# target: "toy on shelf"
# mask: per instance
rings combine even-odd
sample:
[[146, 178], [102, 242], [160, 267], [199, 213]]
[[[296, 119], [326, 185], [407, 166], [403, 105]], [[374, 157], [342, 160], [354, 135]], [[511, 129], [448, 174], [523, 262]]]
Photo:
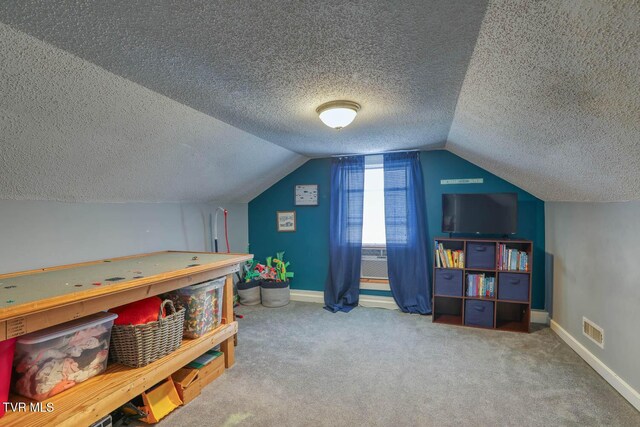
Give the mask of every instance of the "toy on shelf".
[[183, 337], [192, 339], [197, 338], [207, 333], [221, 325], [223, 296], [225, 277], [220, 278], [175, 290], [165, 295], [175, 303], [177, 307], [185, 309], [184, 330]]

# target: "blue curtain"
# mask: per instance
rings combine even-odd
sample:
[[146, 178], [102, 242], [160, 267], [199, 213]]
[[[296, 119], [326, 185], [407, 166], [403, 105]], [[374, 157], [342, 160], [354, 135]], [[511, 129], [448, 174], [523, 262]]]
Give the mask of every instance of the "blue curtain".
[[325, 288], [325, 309], [333, 312], [342, 311], [347, 312], [358, 305], [360, 274], [363, 213], [364, 178], [364, 156], [354, 156], [333, 159], [331, 169], [330, 222], [330, 234], [329, 239], [330, 259], [329, 274]]
[[403, 312], [425, 314], [431, 314], [431, 288], [429, 282], [426, 241], [426, 207], [423, 176], [418, 152], [404, 152], [384, 154], [384, 182], [385, 220], [388, 272], [391, 291], [397, 304]]

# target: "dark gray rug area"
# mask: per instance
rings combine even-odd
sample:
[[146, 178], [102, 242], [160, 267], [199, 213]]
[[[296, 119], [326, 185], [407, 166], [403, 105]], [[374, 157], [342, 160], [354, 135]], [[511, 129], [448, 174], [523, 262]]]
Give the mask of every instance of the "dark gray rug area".
[[465, 425], [494, 426], [640, 426], [640, 414], [549, 329], [538, 327], [530, 334], [489, 331], [430, 323], [431, 318], [382, 309], [358, 308], [349, 313], [332, 314], [322, 309], [319, 304], [293, 302], [284, 308], [240, 307], [236, 310], [245, 317], [240, 320], [239, 344], [236, 350], [236, 365], [204, 390], [199, 398], [170, 415], [161, 425], [172, 426], [455, 426]]

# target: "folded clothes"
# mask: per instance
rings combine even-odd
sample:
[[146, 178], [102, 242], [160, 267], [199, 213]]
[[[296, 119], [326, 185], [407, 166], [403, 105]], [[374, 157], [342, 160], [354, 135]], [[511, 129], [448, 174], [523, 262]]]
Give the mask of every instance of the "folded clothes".
[[14, 363], [14, 390], [21, 395], [41, 401], [61, 392], [101, 372], [106, 368], [109, 344], [110, 330], [103, 323], [94, 327], [84, 329], [57, 339], [44, 342], [34, 351], [22, 353], [16, 352]]

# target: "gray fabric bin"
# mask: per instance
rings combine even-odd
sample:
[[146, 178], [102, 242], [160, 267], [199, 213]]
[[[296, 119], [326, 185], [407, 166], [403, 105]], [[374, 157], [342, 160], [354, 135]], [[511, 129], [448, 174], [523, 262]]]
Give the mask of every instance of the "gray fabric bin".
[[290, 291], [289, 282], [275, 282], [263, 281], [260, 288], [262, 303], [263, 306], [273, 308], [285, 306], [290, 302]]
[[237, 287], [239, 300], [239, 303], [243, 305], [257, 305], [261, 303], [261, 281], [257, 280], [255, 281], [238, 283]]

